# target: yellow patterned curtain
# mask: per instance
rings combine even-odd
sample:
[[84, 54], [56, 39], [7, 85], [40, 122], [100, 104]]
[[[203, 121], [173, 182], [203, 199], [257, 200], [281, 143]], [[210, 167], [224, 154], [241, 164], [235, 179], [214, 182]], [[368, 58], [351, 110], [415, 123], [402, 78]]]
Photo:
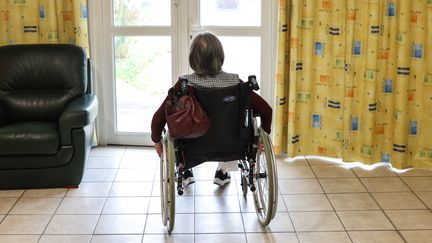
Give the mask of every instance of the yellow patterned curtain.
[[396, 168], [416, 167], [421, 168], [432, 168], [432, 0], [279, 0], [279, 46], [276, 76], [277, 98], [276, 108], [275, 149], [277, 153], [287, 152], [288, 157], [300, 155], [316, 155], [341, 158], [346, 162], [357, 161], [369, 164], [381, 161], [390, 162]]
[[84, 48], [89, 53], [88, 27], [87, 14], [87, 0], [0, 0], [0, 45], [22, 44], [41, 43], [64, 43], [75, 44]]

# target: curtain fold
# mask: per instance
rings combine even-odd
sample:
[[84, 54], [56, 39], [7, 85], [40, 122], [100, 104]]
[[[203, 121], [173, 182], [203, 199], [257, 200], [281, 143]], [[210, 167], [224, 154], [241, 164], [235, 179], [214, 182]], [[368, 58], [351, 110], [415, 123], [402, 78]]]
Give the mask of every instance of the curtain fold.
[[340, 158], [347, 162], [354, 161], [370, 164], [381, 161], [389, 162], [396, 168], [418, 167], [423, 168], [432, 168], [432, 99], [432, 30], [432, 0], [376, 0], [372, 1], [356, 0], [279, 0], [278, 50], [276, 75], [275, 136], [274, 141], [276, 153], [286, 153], [290, 157], [301, 155], [316, 155]]
[[88, 20], [87, 17], [87, 0], [0, 0], [0, 45], [40, 43], [62, 43], [75, 44], [84, 48], [89, 56]]

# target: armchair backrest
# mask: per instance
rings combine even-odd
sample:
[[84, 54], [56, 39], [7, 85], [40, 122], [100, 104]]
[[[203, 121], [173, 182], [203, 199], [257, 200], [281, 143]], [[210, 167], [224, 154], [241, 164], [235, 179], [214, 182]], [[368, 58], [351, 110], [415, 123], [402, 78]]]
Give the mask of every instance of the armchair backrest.
[[57, 121], [64, 107], [73, 99], [87, 93], [88, 77], [87, 57], [84, 50], [78, 46], [66, 44], [30, 44], [26, 45], [13, 45], [0, 47], [0, 108], [3, 112], [3, 122], [36, 121]]

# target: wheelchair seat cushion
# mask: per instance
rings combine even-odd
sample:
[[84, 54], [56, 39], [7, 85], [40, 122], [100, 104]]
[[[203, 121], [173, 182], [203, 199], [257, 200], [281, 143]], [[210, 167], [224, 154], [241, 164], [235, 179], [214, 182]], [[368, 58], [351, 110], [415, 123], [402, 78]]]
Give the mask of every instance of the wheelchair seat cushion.
[[5, 125], [0, 127], [0, 155], [18, 155], [41, 154], [54, 154], [58, 151], [59, 145], [59, 138], [57, 124], [52, 122], [22, 122], [20, 123], [14, 123]]
[[243, 103], [243, 97], [240, 96], [240, 85], [236, 85], [225, 88], [213, 89], [208, 89], [196, 88], [196, 94], [197, 98], [203, 106], [207, 113], [211, 121], [211, 126], [205, 135], [201, 137], [192, 139], [181, 139], [184, 146], [184, 153], [187, 169], [206, 161], [224, 161], [235, 160], [244, 158], [245, 149], [246, 145], [245, 141], [241, 139], [240, 133], [241, 121], [241, 107]]

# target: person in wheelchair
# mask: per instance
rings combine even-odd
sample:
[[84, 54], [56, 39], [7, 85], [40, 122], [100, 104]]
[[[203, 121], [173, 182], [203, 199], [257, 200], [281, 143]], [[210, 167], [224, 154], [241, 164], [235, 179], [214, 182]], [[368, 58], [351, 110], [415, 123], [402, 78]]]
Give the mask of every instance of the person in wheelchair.
[[[189, 56], [189, 64], [194, 72], [190, 74], [183, 75], [182, 78], [189, 80], [188, 84], [198, 88], [217, 89], [238, 85], [242, 81], [237, 74], [223, 72], [222, 68], [224, 61], [224, 52], [222, 44], [216, 36], [209, 32], [204, 32], [197, 35], [191, 44]], [[153, 116], [151, 127], [151, 138], [154, 143], [154, 147], [158, 155], [161, 156], [163, 151], [161, 140], [162, 138], [162, 132], [166, 123], [164, 110], [168, 99], [168, 95]], [[254, 111], [260, 113], [261, 117], [261, 126], [266, 133], [270, 134], [271, 130], [272, 114], [272, 108], [264, 99], [254, 92], [251, 92], [251, 104]], [[221, 161], [216, 170], [213, 182], [221, 187], [230, 182], [230, 175], [227, 170], [226, 161]], [[194, 180], [192, 169], [186, 169], [183, 174], [183, 185], [193, 184]], [[180, 80], [174, 85], [177, 90], [180, 85]]]

